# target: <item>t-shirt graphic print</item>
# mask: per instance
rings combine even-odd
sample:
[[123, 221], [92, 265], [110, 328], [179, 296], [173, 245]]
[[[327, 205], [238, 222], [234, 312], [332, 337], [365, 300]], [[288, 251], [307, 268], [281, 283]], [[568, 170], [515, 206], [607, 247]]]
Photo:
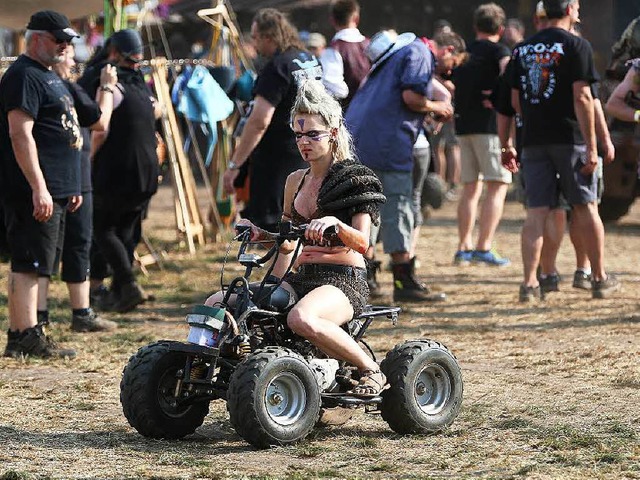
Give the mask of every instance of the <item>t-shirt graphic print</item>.
[[519, 90], [520, 101], [523, 117], [523, 145], [578, 144], [584, 143], [581, 135], [574, 108], [573, 86], [575, 82], [584, 82], [589, 85], [597, 82], [598, 77], [594, 64], [591, 46], [587, 41], [559, 28], [549, 28], [539, 32], [514, 48], [512, 57], [513, 67], [510, 82], [512, 88]]

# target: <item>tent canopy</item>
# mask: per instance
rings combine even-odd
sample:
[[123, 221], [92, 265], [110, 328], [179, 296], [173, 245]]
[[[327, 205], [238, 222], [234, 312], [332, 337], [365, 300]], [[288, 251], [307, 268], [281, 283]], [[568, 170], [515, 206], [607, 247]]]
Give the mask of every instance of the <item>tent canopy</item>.
[[103, 9], [103, 0], [66, 0], [62, 1], [58, 0], [0, 0], [0, 8], [2, 12], [0, 15], [0, 27], [8, 28], [16, 30], [20, 30], [24, 29], [29, 20], [30, 16], [34, 13], [41, 10], [53, 10], [67, 15], [70, 19], [74, 19], [101, 12]]

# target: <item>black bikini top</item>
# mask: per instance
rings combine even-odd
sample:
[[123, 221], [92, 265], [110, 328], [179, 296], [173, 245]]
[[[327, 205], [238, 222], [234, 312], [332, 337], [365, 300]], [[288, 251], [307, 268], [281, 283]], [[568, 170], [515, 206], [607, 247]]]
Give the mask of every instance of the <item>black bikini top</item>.
[[[317, 206], [315, 212], [308, 218], [305, 217], [296, 210], [295, 201], [303, 185], [306, 178], [311, 169], [307, 169], [302, 178], [294, 195], [291, 207], [291, 212], [290, 219], [295, 226], [309, 223], [312, 219], [320, 218], [321, 215]], [[324, 241], [322, 244], [304, 239], [302, 239], [303, 245], [312, 245], [330, 247], [346, 246], [343, 241], [339, 238], [337, 234], [327, 234]]]

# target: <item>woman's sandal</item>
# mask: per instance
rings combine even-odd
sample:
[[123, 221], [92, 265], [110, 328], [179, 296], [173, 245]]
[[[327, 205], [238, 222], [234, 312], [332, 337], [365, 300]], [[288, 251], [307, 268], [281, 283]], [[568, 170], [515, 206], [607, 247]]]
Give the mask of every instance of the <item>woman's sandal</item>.
[[361, 371], [360, 383], [351, 390], [346, 393], [356, 397], [365, 398], [372, 398], [378, 396], [383, 391], [389, 388], [384, 374], [379, 370], [369, 370]]

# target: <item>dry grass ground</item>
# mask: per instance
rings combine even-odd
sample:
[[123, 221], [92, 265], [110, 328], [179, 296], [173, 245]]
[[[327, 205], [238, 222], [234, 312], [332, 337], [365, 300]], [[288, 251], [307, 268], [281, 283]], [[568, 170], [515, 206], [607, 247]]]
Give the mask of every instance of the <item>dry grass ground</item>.
[[[256, 452], [235, 434], [229, 423], [224, 404], [215, 401], [203, 426], [192, 436], [181, 441], [147, 440], [127, 425], [118, 401], [120, 374], [130, 355], [143, 345], [160, 338], [183, 339], [188, 329], [182, 320], [191, 305], [201, 302], [219, 283], [220, 264], [226, 245], [209, 245], [192, 258], [182, 252], [175, 243], [170, 193], [164, 189], [154, 200], [146, 229], [155, 245], [169, 252], [164, 272], [153, 271], [142, 283], [158, 299], [129, 314], [110, 317], [120, 323], [116, 333], [78, 334], [69, 332], [67, 294], [59, 282], [52, 288], [52, 337], [79, 350], [75, 361], [53, 361], [0, 359], [0, 479], [27, 478], [252, 478], [401, 478], [600, 479], [640, 478], [640, 302], [638, 253], [640, 248], [640, 204], [623, 221], [607, 230], [607, 263], [624, 283], [624, 290], [614, 298], [594, 302], [586, 292], [572, 289], [568, 280], [575, 266], [569, 241], [563, 244], [558, 265], [565, 278], [560, 291], [541, 304], [518, 304], [517, 290], [520, 279], [519, 231], [523, 214], [520, 204], [508, 203], [496, 242], [501, 253], [514, 261], [506, 268], [451, 266], [456, 236], [455, 205], [449, 204], [434, 213], [423, 233], [420, 250], [421, 273], [448, 293], [449, 301], [438, 305], [406, 306], [397, 328], [383, 320], [373, 325], [367, 339], [380, 354], [407, 338], [428, 337], [444, 342], [456, 354], [463, 369], [466, 391], [460, 416], [449, 430], [440, 435], [403, 437], [393, 433], [378, 415], [357, 414], [346, 426], [317, 430], [301, 445]], [[0, 328], [6, 330], [6, 265], [0, 265]], [[383, 285], [391, 290], [391, 275], [383, 272]]]

